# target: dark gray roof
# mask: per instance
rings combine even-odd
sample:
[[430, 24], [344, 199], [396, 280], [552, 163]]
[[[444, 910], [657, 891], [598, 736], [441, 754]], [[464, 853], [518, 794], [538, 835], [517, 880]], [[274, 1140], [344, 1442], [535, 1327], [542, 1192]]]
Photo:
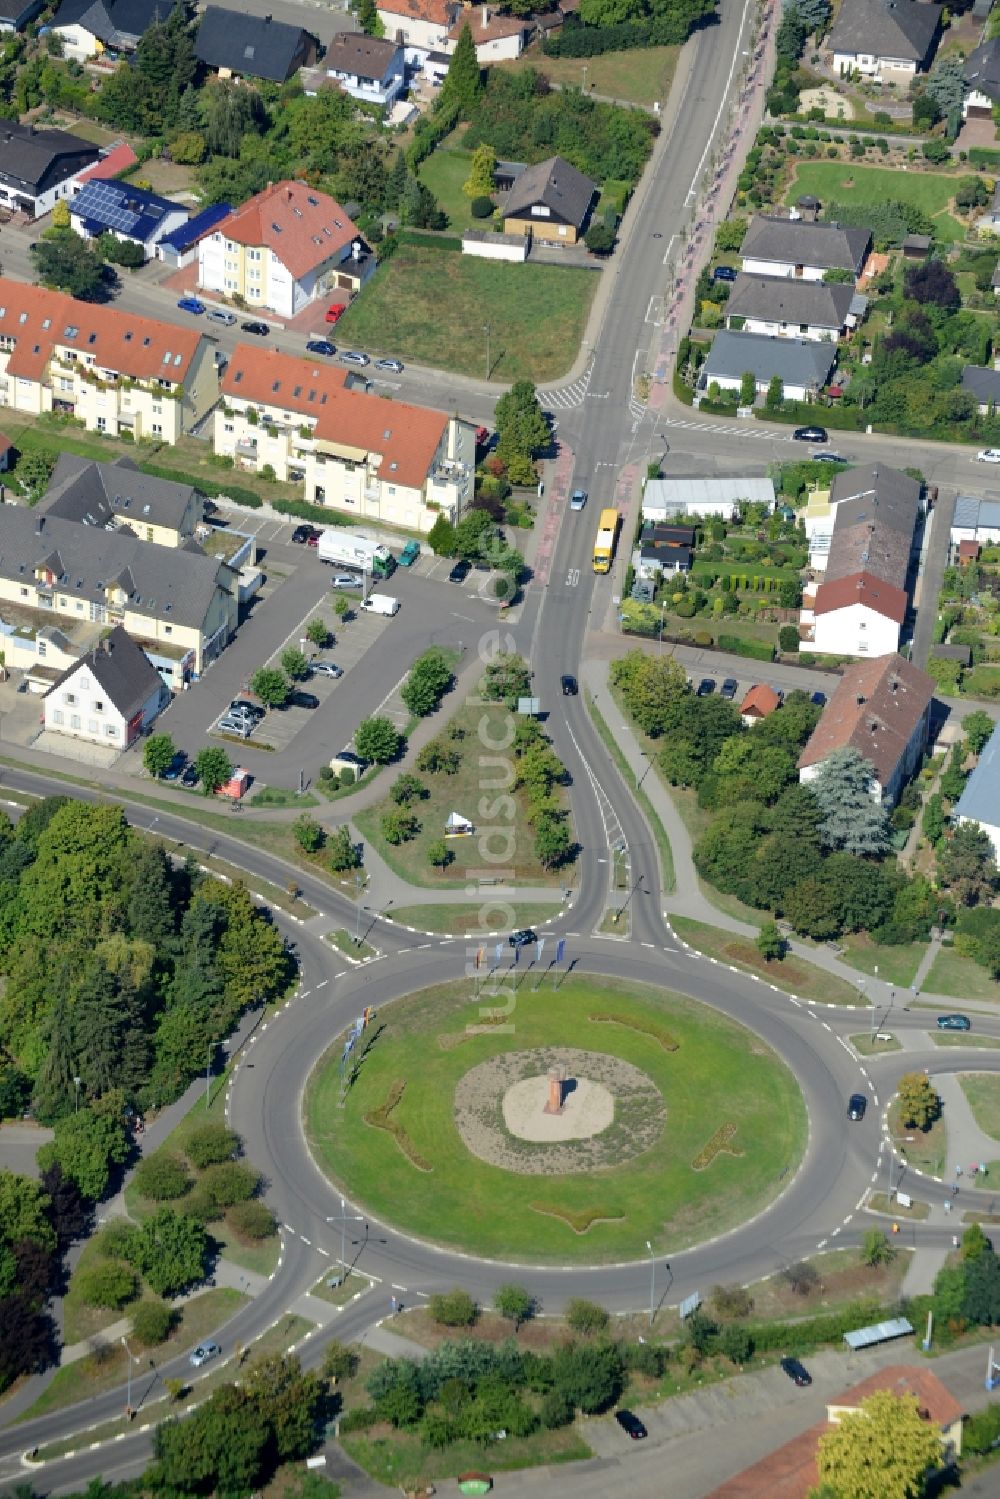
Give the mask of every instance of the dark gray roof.
[[995, 38], [984, 42], [974, 49], [965, 62], [965, 81], [968, 89], [980, 92], [995, 100], [1000, 101], [1000, 38]]
[[525, 169], [520, 173], [503, 202], [502, 211], [505, 217], [529, 216], [532, 204], [542, 204], [551, 209], [558, 219], [581, 228], [598, 188], [596, 184], [561, 157], [556, 156]]
[[788, 277], [768, 277], [740, 272], [725, 307], [726, 316], [756, 317], [772, 321], [811, 325], [838, 330], [843, 326], [850, 309], [854, 291], [850, 285], [799, 280]]
[[369, 36], [364, 33], [339, 32], [331, 41], [323, 63], [329, 72], [340, 72], [374, 82], [380, 82], [401, 50], [399, 43], [385, 39]]
[[863, 573], [904, 591], [908, 572], [912, 545], [919, 515], [920, 485], [908, 476], [884, 465], [872, 465], [838, 474], [831, 488], [831, 502], [837, 502], [824, 584]]
[[966, 819], [977, 822], [986, 827], [1000, 827], [1000, 728], [996, 728], [980, 754], [978, 763], [968, 779], [953, 814], [956, 819]]
[[820, 387], [825, 383], [836, 357], [836, 346], [832, 343], [810, 341], [723, 330], [716, 335], [704, 368], [706, 382], [721, 375], [738, 378], [750, 371], [758, 381], [768, 381], [777, 375], [787, 386]]
[[105, 637], [96, 643], [90, 652], [76, 661], [58, 677], [46, 696], [57, 690], [66, 680], [85, 667], [94, 678], [118, 712], [127, 720], [131, 719], [155, 692], [164, 692], [162, 680], [141, 647], [134, 642], [121, 625], [116, 627]]
[[283, 83], [315, 55], [316, 39], [303, 28], [273, 20], [270, 15], [258, 16], [209, 4], [206, 9], [195, 40], [195, 54], [200, 61], [212, 69], [228, 69], [238, 75], [255, 77]]
[[122, 458], [110, 463], [91, 461], [72, 454], [61, 454], [46, 493], [38, 507], [38, 512], [88, 525], [113, 529], [122, 524], [137, 526], [147, 524], [178, 530], [187, 514], [194, 491], [193, 486], [142, 474], [130, 459]]
[[968, 365], [963, 368], [961, 380], [961, 388], [974, 396], [978, 402], [1000, 403], [1000, 371], [989, 368]]
[[180, 0], [63, 0], [51, 23], [55, 29], [79, 23], [102, 41], [113, 46], [133, 45], [156, 19], [164, 23]]
[[823, 270], [844, 269], [859, 274], [871, 240], [871, 231], [864, 227], [840, 225], [834, 222], [815, 222], [759, 215], [751, 220], [740, 251], [741, 257], [812, 266]]
[[959, 495], [956, 500], [951, 529], [971, 529], [975, 531], [982, 527], [983, 529], [1000, 527], [1000, 501], [964, 495]]
[[231, 590], [232, 571], [216, 557], [191, 555], [181, 550], [151, 545], [124, 531], [109, 532], [18, 506], [0, 506], [0, 576], [19, 583], [32, 582], [35, 568], [43, 563], [60, 577], [55, 591], [72, 598], [105, 604], [107, 585], [116, 580], [127, 593], [129, 612], [201, 629], [218, 587]]
[[843, 501], [870, 495], [879, 499], [893, 500], [915, 507], [920, 503], [921, 485], [909, 475], [884, 463], [872, 463], [838, 471], [831, 482], [830, 489], [831, 504], [836, 505]]
[[99, 149], [95, 144], [58, 129], [40, 129], [11, 120], [2, 120], [0, 124], [0, 180], [38, 194], [65, 180], [99, 159]]
[[869, 54], [878, 58], [907, 60], [922, 64], [928, 56], [939, 26], [943, 7], [923, 0], [844, 0], [827, 42], [832, 52], [852, 55]]

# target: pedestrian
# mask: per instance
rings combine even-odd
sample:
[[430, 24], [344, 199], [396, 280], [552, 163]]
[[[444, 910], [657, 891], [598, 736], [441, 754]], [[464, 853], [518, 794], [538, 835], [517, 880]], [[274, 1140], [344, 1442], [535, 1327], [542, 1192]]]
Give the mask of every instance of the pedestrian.
[[899, 1226], [898, 1222], [893, 1222], [892, 1227], [892, 1234], [899, 1234]]
[[957, 1197], [959, 1190], [957, 1183], [952, 1185], [952, 1196]]
[[962, 1169], [960, 1165], [956, 1165], [955, 1172], [956, 1178], [960, 1178], [962, 1175]]

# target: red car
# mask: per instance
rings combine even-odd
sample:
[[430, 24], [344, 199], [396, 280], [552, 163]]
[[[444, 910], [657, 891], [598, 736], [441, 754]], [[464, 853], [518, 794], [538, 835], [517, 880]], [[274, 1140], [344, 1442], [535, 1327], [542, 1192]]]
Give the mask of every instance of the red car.
[[332, 325], [337, 323], [347, 309], [345, 304], [333, 304], [327, 310], [325, 316], [325, 322]]
[[321, 533], [319, 531], [313, 530], [311, 534], [307, 538], [307, 546], [312, 547], [318, 547]]

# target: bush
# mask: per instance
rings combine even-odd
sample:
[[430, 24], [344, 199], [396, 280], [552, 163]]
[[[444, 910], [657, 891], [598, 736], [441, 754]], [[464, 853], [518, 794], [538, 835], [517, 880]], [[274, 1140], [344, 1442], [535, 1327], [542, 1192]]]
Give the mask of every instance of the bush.
[[118, 1310], [135, 1298], [137, 1291], [137, 1278], [131, 1269], [117, 1260], [100, 1260], [81, 1270], [76, 1277], [76, 1289], [81, 1298], [91, 1306], [108, 1309]]
[[146, 1347], [155, 1346], [165, 1341], [174, 1326], [176, 1315], [165, 1303], [159, 1300], [142, 1300], [132, 1315], [132, 1336], [137, 1342]]
[[240, 1140], [238, 1135], [221, 1124], [204, 1124], [188, 1136], [185, 1146], [185, 1152], [192, 1164], [201, 1169], [212, 1164], [234, 1160], [240, 1152]]
[[169, 1152], [159, 1150], [141, 1162], [135, 1172], [133, 1181], [141, 1196], [157, 1201], [170, 1201], [181, 1197], [189, 1188], [191, 1179], [183, 1162], [179, 1157]]
[[346, 1411], [339, 1419], [338, 1428], [339, 1434], [347, 1434], [358, 1431], [367, 1431], [379, 1422], [379, 1414], [374, 1406], [363, 1406]]
[[257, 1199], [234, 1203], [226, 1213], [226, 1220], [232, 1230], [242, 1239], [262, 1240], [268, 1237], [276, 1231], [276, 1220], [271, 1210]]
[[799, 643], [799, 633], [797, 627], [793, 625], [785, 625], [780, 628], [779, 635], [779, 647], [782, 653], [791, 654], [797, 654]]
[[494, 209], [494, 203], [490, 197], [483, 195], [474, 198], [471, 203], [471, 212], [473, 217], [477, 219], [486, 219], [492, 216]]
[[250, 1200], [259, 1188], [260, 1182], [259, 1174], [252, 1168], [231, 1161], [212, 1165], [205, 1170], [197, 1185], [198, 1194], [207, 1202], [218, 1208], [227, 1208]]
[[720, 634], [718, 641], [718, 646], [721, 651], [770, 662], [774, 659], [774, 648], [766, 642], [729, 635]]
[[568, 1425], [574, 1418], [574, 1405], [562, 1391], [553, 1389], [548, 1391], [543, 1398], [540, 1409], [541, 1424], [547, 1429], [555, 1429]]
[[442, 1326], [455, 1327], [471, 1326], [476, 1322], [479, 1312], [478, 1304], [469, 1294], [458, 1287], [449, 1292], [433, 1294], [430, 1298], [428, 1305], [433, 1320]]
[[107, 1258], [130, 1259], [135, 1232], [134, 1226], [123, 1219], [113, 1219], [102, 1229], [95, 1242], [99, 1253]]
[[567, 1304], [565, 1316], [568, 1325], [572, 1331], [587, 1335], [601, 1332], [608, 1326], [609, 1314], [602, 1306], [582, 1298], [572, 1298]]
[[726, 1318], [744, 1318], [749, 1316], [753, 1309], [753, 1299], [748, 1290], [741, 1286], [728, 1287], [719, 1285], [714, 1287], [711, 1293], [712, 1305], [719, 1316]]

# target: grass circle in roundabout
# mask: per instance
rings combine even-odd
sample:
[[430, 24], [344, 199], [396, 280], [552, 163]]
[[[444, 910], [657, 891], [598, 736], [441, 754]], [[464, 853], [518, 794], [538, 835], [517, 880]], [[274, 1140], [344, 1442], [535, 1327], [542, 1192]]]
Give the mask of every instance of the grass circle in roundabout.
[[[790, 1070], [758, 1036], [704, 1004], [649, 986], [581, 975], [533, 989], [525, 983], [497, 1023], [484, 1025], [487, 991], [476, 1004], [469, 980], [435, 986], [383, 1008], [357, 1045], [357, 1077], [342, 1100], [340, 1036], [319, 1061], [308, 1083], [305, 1105], [307, 1135], [319, 1166], [362, 1209], [405, 1232], [479, 1256], [529, 1262], [590, 1263], [639, 1257], [649, 1239], [659, 1251], [675, 1251], [736, 1227], [772, 1201], [800, 1162], [808, 1134], [804, 1102]], [[594, 1093], [617, 1092], [613, 1117], [593, 1135], [581, 1126], [590, 1156], [568, 1171], [564, 1145], [554, 1145], [553, 1172], [536, 1169], [546, 1146], [534, 1129], [512, 1133], [505, 1119], [503, 1081], [514, 1087], [536, 1070], [543, 1079], [559, 1057], [567, 1057]], [[505, 1139], [511, 1153], [499, 1167], [468, 1147], [478, 1120], [492, 1140]], [[497, 1086], [471, 1086], [469, 1076], [501, 1079]], [[519, 1170], [519, 1153], [528, 1150], [533, 1165]]]

